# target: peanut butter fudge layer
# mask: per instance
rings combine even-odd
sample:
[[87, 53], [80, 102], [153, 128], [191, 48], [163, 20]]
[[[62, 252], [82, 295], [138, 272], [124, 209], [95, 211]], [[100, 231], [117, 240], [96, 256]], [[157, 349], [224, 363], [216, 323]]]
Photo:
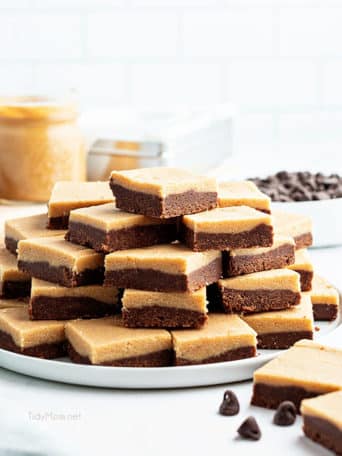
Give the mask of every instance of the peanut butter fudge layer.
[[16, 257], [12, 254], [8, 252], [5, 248], [0, 248], [0, 298], [13, 298], [24, 297], [29, 296], [30, 292], [31, 284], [31, 279], [29, 275], [23, 272], [18, 270]]
[[69, 221], [69, 230], [66, 237], [69, 241], [90, 247], [97, 251], [107, 253], [120, 250], [143, 247], [157, 244], [170, 243], [177, 239], [177, 219], [170, 219], [164, 220], [153, 218], [148, 218], [142, 215], [124, 212], [116, 208], [114, 203], [102, 205], [71, 211]]
[[307, 437], [338, 455], [342, 455], [342, 391], [338, 391], [320, 396], [315, 398], [303, 400], [301, 406], [301, 413], [303, 417], [303, 431]]
[[253, 182], [249, 181], [233, 181], [231, 182], [227, 182], [219, 183], [218, 188], [218, 203], [219, 207], [241, 206], [248, 206], [267, 213], [271, 213], [271, 199], [265, 194], [261, 192]]
[[92, 320], [80, 320], [67, 323], [66, 328], [66, 336], [69, 342], [68, 347], [69, 355], [72, 361], [77, 363], [88, 364], [114, 366], [141, 367], [158, 367], [171, 365], [172, 359], [172, 350], [171, 335], [166, 330], [160, 329], [132, 329], [124, 327], [120, 317], [109, 317], [105, 318]]
[[311, 219], [307, 216], [280, 211], [274, 211], [273, 209], [272, 213], [274, 222], [274, 228], [275, 234], [287, 235], [293, 237], [295, 241], [297, 249], [302, 249], [311, 246], [313, 241], [312, 232], [312, 223]]
[[322, 394], [342, 389], [342, 350], [334, 349], [314, 342], [309, 340], [301, 340], [288, 350], [281, 354], [271, 361], [254, 372], [254, 381], [253, 394], [251, 404], [273, 409], [278, 407], [279, 404], [284, 401], [292, 401], [296, 406], [299, 412], [301, 400]]
[[199, 328], [207, 321], [207, 310], [206, 291], [205, 287], [193, 292], [176, 292], [170, 293], [156, 292], [128, 289], [124, 291], [122, 302], [123, 306], [122, 311], [124, 325], [128, 327], [148, 327], [171, 328]]
[[75, 209], [103, 204], [109, 202], [113, 202], [114, 199], [107, 182], [76, 182], [62, 181], [56, 183], [52, 191], [48, 206], [48, 228], [57, 229], [67, 229], [70, 211]]
[[273, 242], [273, 233], [272, 220], [271, 216], [246, 206], [235, 206], [237, 207], [218, 208], [196, 214], [184, 216], [182, 220], [181, 231], [181, 239], [188, 247], [195, 251], [201, 251], [213, 249], [222, 250], [226, 249], [256, 247], [254, 246], [266, 247], [271, 246]]
[[257, 332], [258, 347], [264, 349], [283, 349], [288, 348], [301, 339], [313, 339], [313, 315], [311, 302], [309, 296], [303, 294], [299, 305], [290, 308], [285, 310], [246, 315], [240, 317]]
[[165, 218], [175, 217], [186, 214], [190, 214], [203, 211], [217, 207], [217, 184], [214, 178], [197, 175], [183, 169], [163, 167], [155, 168], [146, 168], [123, 171], [113, 171], [111, 175], [110, 185], [116, 200], [117, 207], [128, 212], [141, 214], [152, 217]]
[[17, 254], [17, 245], [20, 240], [32, 238], [50, 237], [63, 234], [63, 232], [56, 230], [47, 230], [47, 214], [41, 214], [37, 215], [9, 220], [5, 221], [5, 244], [7, 249], [13, 254]]
[[288, 266], [288, 268], [298, 273], [300, 276], [301, 291], [307, 291], [311, 290], [312, 286], [313, 272], [313, 266], [307, 251], [306, 249], [300, 249], [296, 250], [295, 257], [295, 261], [292, 265]]
[[311, 300], [313, 308], [314, 320], [326, 320], [331, 321], [337, 318], [338, 313], [339, 301], [339, 293], [327, 280], [320, 276], [316, 274], [314, 274], [312, 285], [312, 289], [310, 293]]
[[218, 280], [222, 273], [221, 253], [213, 250], [205, 252], [194, 252], [179, 243], [170, 245], [160, 245], [143, 248], [118, 251], [107, 255], [105, 259], [105, 286], [115, 286], [121, 288], [130, 288], [154, 291], [177, 292], [192, 292]]
[[103, 279], [103, 272], [104, 254], [96, 253], [94, 250], [65, 241], [64, 236], [57, 236], [48, 238], [39, 238], [20, 241], [18, 248], [18, 268], [36, 278], [59, 284], [66, 287], [72, 287], [102, 283]]
[[258, 272], [237, 277], [219, 280], [218, 287], [220, 297], [224, 310], [228, 313], [243, 313], [266, 312], [272, 310], [282, 310], [299, 304], [300, 300], [300, 290], [299, 275], [293, 271], [286, 269], [278, 269], [274, 270]]
[[20, 308], [25, 307], [26, 310], [27, 308], [27, 299], [0, 299], [0, 309], [15, 308], [19, 307]]
[[24, 307], [10, 308], [0, 310], [0, 348], [18, 353], [41, 358], [57, 358], [65, 355], [65, 344], [64, 323], [56, 321], [32, 321], [29, 319], [27, 306]]
[[229, 361], [252, 357], [256, 355], [256, 332], [240, 319], [237, 315], [211, 314], [203, 328], [199, 329], [185, 330], [175, 330], [171, 331], [175, 356], [175, 365], [181, 365], [202, 364]]
[[91, 285], [71, 288], [67, 288], [59, 285], [37, 279], [32, 279], [32, 285], [31, 296], [29, 306], [29, 312], [31, 320], [67, 320], [81, 318], [97, 318], [112, 315], [119, 310], [119, 296], [118, 289], [113, 287], [104, 287], [100, 285]]
[[295, 244], [293, 238], [288, 236], [274, 235], [273, 245], [271, 247], [240, 249], [234, 249], [223, 252], [223, 273], [224, 277], [232, 277], [257, 272], [274, 269], [284, 268], [295, 262]]

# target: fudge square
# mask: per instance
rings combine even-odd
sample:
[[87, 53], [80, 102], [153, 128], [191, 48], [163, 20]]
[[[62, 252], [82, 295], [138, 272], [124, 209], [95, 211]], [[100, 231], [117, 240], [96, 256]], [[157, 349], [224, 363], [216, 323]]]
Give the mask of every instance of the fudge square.
[[32, 321], [29, 319], [27, 305], [21, 307], [9, 308], [0, 310], [0, 348], [25, 355], [48, 359], [57, 358], [65, 355], [65, 344], [64, 323], [56, 321]]
[[218, 280], [221, 276], [222, 270], [221, 252], [212, 250], [205, 252], [194, 252], [181, 244], [171, 244], [169, 245], [159, 245], [138, 249], [122, 250], [106, 255], [105, 260], [105, 286], [115, 286], [121, 288], [131, 288], [152, 291], [177, 292], [192, 292]]
[[63, 235], [47, 238], [40, 238], [24, 240], [19, 242], [18, 255], [18, 265], [19, 269], [29, 274], [33, 277], [59, 284], [66, 287], [71, 287], [102, 283], [103, 279], [103, 271], [104, 255], [88, 248], [70, 243], [65, 240]]
[[218, 203], [219, 207], [240, 206], [248, 206], [267, 213], [271, 213], [271, 199], [265, 194], [261, 192], [253, 182], [249, 181], [232, 181], [228, 182], [223, 182], [218, 184]]
[[303, 431], [308, 438], [339, 455], [342, 455], [342, 391], [337, 391], [313, 398], [303, 400], [301, 406], [301, 413], [303, 417]]
[[114, 200], [112, 193], [107, 182], [83, 182], [61, 181], [56, 183], [52, 191], [50, 199], [48, 203], [48, 228], [53, 229], [67, 229], [68, 227], [69, 214], [71, 210], [89, 206], [93, 206], [110, 202]]
[[314, 273], [312, 288], [310, 295], [313, 308], [314, 320], [324, 320], [331, 321], [337, 318], [340, 298], [338, 292], [327, 280], [320, 276]]
[[288, 268], [298, 273], [300, 276], [301, 291], [310, 291], [312, 287], [313, 271], [313, 266], [308, 253], [306, 249], [300, 249], [296, 250], [295, 257], [295, 261], [292, 265], [288, 266]]
[[279, 234], [291, 236], [293, 237], [296, 244], [296, 249], [302, 249], [311, 246], [313, 241], [312, 232], [312, 222], [310, 218], [304, 215], [290, 213], [277, 210], [272, 212], [274, 224], [274, 230], [275, 234]]
[[173, 344], [175, 355], [175, 365], [182, 365], [203, 364], [237, 360], [256, 356], [256, 332], [246, 324], [236, 315], [214, 314], [210, 314], [207, 322], [202, 329], [176, 330], [171, 330]]
[[122, 300], [122, 313], [124, 325], [128, 327], [148, 327], [171, 328], [198, 328], [204, 325], [207, 319], [207, 311], [206, 288], [204, 287], [194, 292], [171, 292], [167, 293], [163, 292], [157, 292], [129, 289], [125, 289]]
[[101, 285], [92, 285], [69, 288], [65, 287], [38, 279], [32, 278], [32, 284], [31, 295], [29, 305], [29, 314], [31, 320], [67, 320], [81, 318], [98, 318], [114, 314], [119, 311], [119, 292], [117, 288], [111, 287], [104, 287]]
[[166, 330], [160, 329], [133, 329], [124, 327], [121, 318], [117, 316], [93, 320], [78, 320], [70, 322], [66, 324], [66, 336], [68, 340], [68, 352], [71, 360], [76, 363], [110, 366], [145, 367], [158, 367], [171, 365], [172, 361], [172, 350], [171, 335]]
[[177, 239], [177, 219], [165, 219], [165, 220], [147, 217], [137, 214], [128, 213], [116, 208], [114, 203], [110, 203], [71, 211], [69, 221], [69, 228], [66, 238], [70, 241], [82, 245], [88, 246], [99, 252], [109, 253], [118, 250], [143, 247], [158, 244], [171, 243]]
[[111, 174], [110, 185], [116, 200], [117, 207], [128, 212], [142, 214], [148, 216], [162, 218], [169, 218], [203, 211], [217, 207], [217, 184], [214, 178], [198, 175], [182, 169], [164, 167], [154, 168], [146, 168], [123, 171], [113, 171]]
[[296, 272], [286, 269], [277, 269], [273, 270], [253, 273], [237, 277], [218, 280], [218, 288], [220, 300], [226, 313], [243, 313], [266, 312], [272, 310], [282, 310], [299, 304], [300, 300], [300, 287], [299, 276]]
[[25, 297], [30, 295], [31, 282], [31, 278], [28, 274], [18, 270], [17, 263], [17, 257], [10, 253], [4, 248], [0, 248], [0, 298], [8, 298], [8, 299], [21, 297]]
[[342, 389], [342, 350], [331, 348], [312, 341], [303, 339], [295, 344], [292, 348], [284, 352], [271, 361], [254, 372], [254, 380], [253, 393], [251, 403], [258, 406], [274, 409], [278, 407], [281, 402], [285, 401], [292, 401], [296, 406], [299, 413], [300, 403], [304, 399]]

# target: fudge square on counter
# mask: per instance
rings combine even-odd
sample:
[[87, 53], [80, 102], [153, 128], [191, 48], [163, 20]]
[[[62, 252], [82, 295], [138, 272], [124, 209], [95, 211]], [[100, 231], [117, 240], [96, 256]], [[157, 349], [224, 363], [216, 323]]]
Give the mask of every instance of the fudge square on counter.
[[66, 336], [68, 340], [68, 352], [72, 361], [77, 363], [88, 364], [114, 366], [141, 367], [158, 367], [171, 365], [172, 361], [172, 350], [171, 335], [166, 330], [160, 329], [132, 329], [124, 327], [121, 318], [117, 316], [93, 320], [78, 320], [70, 322], [66, 324]]
[[296, 249], [302, 249], [311, 246], [313, 241], [312, 230], [312, 222], [310, 218], [304, 215], [290, 213], [282, 211], [277, 210], [273, 210], [272, 212], [274, 224], [274, 230], [275, 234], [287, 235], [293, 237], [296, 244]]
[[17, 263], [17, 259], [14, 255], [10, 253], [4, 248], [0, 248], [0, 298], [8, 298], [8, 299], [21, 297], [25, 297], [30, 295], [31, 282], [31, 278], [28, 274], [18, 270]]
[[69, 212], [74, 209], [102, 204], [109, 202], [113, 202], [114, 198], [107, 182], [83, 182], [61, 181], [56, 183], [52, 191], [50, 199], [48, 203], [48, 228], [53, 229], [68, 229]]
[[107, 203], [109, 204], [100, 205], [71, 211], [69, 219], [69, 229], [65, 239], [78, 244], [88, 246], [99, 252], [109, 253], [118, 250], [143, 247], [158, 244], [171, 243], [177, 239], [177, 219], [165, 219], [165, 220], [147, 217], [141, 215], [124, 212], [116, 208], [114, 203]]
[[40, 238], [24, 240], [19, 242], [18, 255], [18, 265], [19, 269], [29, 274], [33, 277], [59, 284], [66, 287], [72, 287], [84, 285], [101, 284], [103, 280], [103, 271], [104, 255], [88, 248], [70, 243], [64, 240], [64, 236], [56, 236], [48, 238]]
[[287, 267], [296, 272], [300, 275], [301, 291], [307, 291], [311, 290], [312, 286], [313, 272], [313, 266], [307, 251], [306, 249], [300, 249], [295, 251], [295, 262], [291, 265]]
[[240, 206], [242, 205], [251, 207], [263, 212], [271, 213], [271, 199], [265, 194], [261, 192], [253, 182], [249, 181], [231, 181], [229, 182], [223, 182], [218, 184], [218, 203], [219, 207]]
[[313, 308], [314, 319], [320, 321], [320, 320], [325, 321], [323, 320], [331, 321], [337, 319], [340, 297], [338, 291], [324, 278], [316, 274], [314, 274], [312, 286], [312, 290], [310, 291], [310, 295]]
[[164, 167], [156, 167], [154, 168], [146, 168], [123, 171], [113, 171], [110, 180], [110, 185], [116, 200], [117, 207], [127, 212], [136, 213], [152, 217], [165, 218], [175, 217], [179, 216], [203, 211], [217, 207], [217, 184], [214, 178], [198, 175], [184, 169]]

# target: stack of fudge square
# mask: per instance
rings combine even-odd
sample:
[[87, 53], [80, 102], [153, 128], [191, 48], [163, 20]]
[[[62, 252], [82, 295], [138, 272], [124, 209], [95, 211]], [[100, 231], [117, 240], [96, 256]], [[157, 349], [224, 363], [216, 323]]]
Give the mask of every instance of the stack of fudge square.
[[257, 348], [274, 349], [288, 348], [301, 339], [313, 339], [313, 320], [331, 320], [337, 317], [339, 295], [327, 281], [315, 274], [306, 249], [312, 244], [311, 222], [307, 217], [271, 211], [270, 199], [248, 181], [217, 184], [215, 179], [175, 168], [147, 168], [127, 171], [113, 171], [109, 182], [60, 182], [55, 185], [48, 206], [48, 213], [6, 221], [5, 226], [5, 247], [0, 250], [0, 347], [18, 353], [45, 358], [55, 358], [68, 355], [73, 362], [100, 365], [146, 367], [199, 364], [234, 360], [256, 356]]

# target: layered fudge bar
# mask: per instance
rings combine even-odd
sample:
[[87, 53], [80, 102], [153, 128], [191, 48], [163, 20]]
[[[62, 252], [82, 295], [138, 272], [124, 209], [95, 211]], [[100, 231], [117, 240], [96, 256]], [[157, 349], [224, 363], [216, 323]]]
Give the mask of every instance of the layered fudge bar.
[[128, 327], [139, 327], [180, 328], [199, 328], [207, 321], [207, 312], [206, 289], [204, 287], [194, 292], [157, 292], [129, 289], [125, 289], [122, 300], [122, 312], [124, 325]]
[[233, 181], [229, 182], [218, 183], [218, 203], [219, 207], [241, 206], [242, 205], [251, 207], [263, 212], [271, 213], [271, 199], [265, 194], [261, 192], [253, 182], [249, 181]]
[[282, 401], [290, 401], [294, 403], [299, 411], [301, 400], [313, 397], [326, 393], [342, 389], [342, 350], [331, 348], [305, 339], [298, 342], [291, 348], [278, 356], [254, 372], [254, 382], [251, 404], [272, 409], [277, 408]]
[[74, 209], [98, 205], [114, 201], [112, 193], [108, 185], [108, 182], [83, 182], [61, 181], [56, 183], [52, 191], [50, 199], [48, 203], [48, 228], [53, 229], [67, 229], [70, 211]]
[[301, 339], [313, 339], [313, 333], [314, 329], [313, 322], [313, 315], [310, 297], [306, 294], [302, 294], [300, 304], [285, 310], [245, 315], [240, 317], [257, 332], [258, 347], [264, 349], [283, 349], [288, 348]]
[[99, 252], [109, 253], [114, 251], [135, 248], [144, 247], [157, 244], [171, 243], [177, 239], [177, 219], [167, 219], [165, 220], [147, 217], [141, 215], [124, 212], [116, 208], [114, 203], [107, 203], [109, 204], [95, 206], [71, 211], [69, 221], [69, 229], [67, 233], [66, 239], [77, 244], [88, 246]]
[[279, 235], [275, 235], [272, 246], [270, 247], [234, 249], [227, 251], [223, 251], [223, 277], [231, 277], [268, 270], [284, 268], [294, 263], [295, 259], [295, 244], [292, 237]]
[[218, 280], [218, 288], [221, 302], [226, 313], [243, 313], [266, 312], [272, 310], [282, 310], [299, 304], [300, 300], [300, 287], [299, 276], [296, 272], [286, 269], [274, 269], [276, 270], [265, 271], [248, 274], [242, 276]]
[[176, 365], [185, 365], [202, 364], [229, 361], [252, 357], [256, 356], [256, 335], [255, 331], [240, 319], [237, 315], [211, 314], [203, 328], [199, 329], [179, 330], [171, 330]]
[[303, 400], [301, 406], [301, 413], [303, 417], [303, 431], [308, 438], [339, 455], [342, 455], [342, 391], [337, 391], [314, 398]]
[[106, 255], [105, 262], [105, 286], [115, 286], [121, 288], [130, 288], [153, 291], [176, 292], [192, 292], [218, 280], [222, 273], [221, 253], [217, 251], [195, 252], [180, 244], [165, 245], [165, 244], [138, 249], [122, 250]]
[[117, 288], [111, 287], [104, 287], [100, 285], [92, 285], [69, 288], [65, 287], [38, 279], [32, 278], [32, 284], [31, 295], [29, 305], [29, 312], [31, 320], [67, 320], [81, 318], [98, 318], [114, 314], [119, 311], [119, 293]]
[[312, 222], [310, 218], [306, 216], [297, 214], [289, 213], [277, 210], [278, 211], [273, 210], [272, 212], [274, 224], [274, 228], [275, 234], [279, 234], [286, 235], [293, 237], [295, 241], [297, 249], [302, 249], [311, 246], [313, 241], [312, 232]]
[[176, 168], [160, 167], [154, 168], [146, 168], [123, 171], [113, 171], [110, 180], [110, 185], [116, 200], [117, 207], [127, 212], [136, 213], [152, 217], [165, 218], [175, 217], [200, 212], [217, 207], [217, 184], [215, 179], [210, 177], [201, 176], [185, 170]]
[[12, 298], [25, 297], [30, 295], [31, 282], [31, 278], [28, 274], [23, 272], [18, 269], [17, 264], [17, 258], [6, 249], [0, 247], [0, 298]]
[[63, 234], [63, 232], [56, 230], [50, 230], [46, 229], [47, 223], [47, 214], [40, 214], [32, 216], [13, 219], [5, 221], [5, 246], [12, 254], [17, 254], [17, 246], [19, 241], [31, 238], [51, 237]]
[[171, 335], [166, 330], [160, 329], [147, 329], [143, 328], [135, 329], [125, 328], [120, 317], [107, 317], [102, 319], [90, 320], [78, 320], [67, 323], [66, 328], [66, 336], [68, 340], [68, 352], [72, 361], [76, 363], [110, 366], [145, 367], [158, 367], [171, 365], [172, 361], [172, 350]]
[[272, 245], [273, 241], [273, 229], [271, 216], [246, 206], [235, 206], [237, 207], [217, 208], [212, 210], [190, 215], [187, 215], [182, 218], [181, 229], [181, 241], [194, 251], [201, 251], [213, 249], [218, 250], [257, 247], [268, 247]]
[[65, 344], [64, 323], [56, 321], [32, 321], [29, 319], [27, 306], [10, 308], [0, 310], [0, 348], [25, 355], [48, 359], [57, 358], [65, 355]]
[[103, 266], [104, 260], [104, 255], [88, 248], [70, 243], [65, 240], [63, 236], [55, 236], [48, 238], [40, 238], [24, 240], [19, 242], [18, 251], [18, 266], [20, 270], [25, 272], [36, 278], [59, 284], [66, 287], [72, 287], [102, 283], [104, 270]]
[[326, 320], [331, 321], [337, 318], [340, 297], [338, 292], [327, 280], [320, 276], [314, 273], [312, 288], [310, 295], [313, 308], [314, 320]]
[[312, 287], [313, 273], [313, 266], [308, 253], [306, 249], [300, 249], [296, 250], [295, 257], [295, 261], [292, 265], [288, 266], [288, 268], [298, 273], [300, 276], [301, 291], [310, 291]]

